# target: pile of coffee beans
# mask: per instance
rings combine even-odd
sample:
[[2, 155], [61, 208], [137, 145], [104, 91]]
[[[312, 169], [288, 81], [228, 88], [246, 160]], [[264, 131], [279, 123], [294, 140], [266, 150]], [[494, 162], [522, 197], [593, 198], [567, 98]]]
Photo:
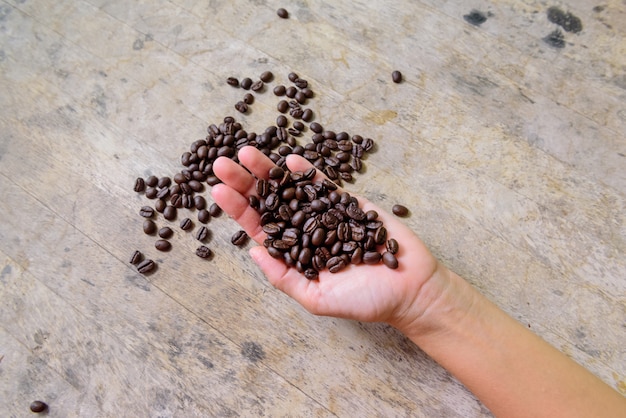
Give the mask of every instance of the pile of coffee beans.
[[[316, 279], [321, 271], [327, 269], [332, 273], [337, 273], [351, 264], [377, 264], [382, 260], [387, 267], [394, 269], [398, 267], [398, 262], [394, 254], [398, 251], [397, 240], [387, 240], [387, 231], [375, 210], [364, 212], [358, 205], [358, 201], [347, 192], [339, 191], [337, 185], [326, 179], [313, 182], [316, 171], [313, 167], [305, 172], [291, 172], [277, 166], [269, 170], [269, 180], [257, 179], [256, 184], [257, 197], [251, 197], [248, 203], [261, 214], [260, 220], [263, 230], [267, 235], [264, 245], [272, 257], [282, 259], [289, 266], [294, 267], [309, 279]], [[385, 244], [387, 249], [381, 254], [376, 248]]]
[[[146, 198], [154, 202], [152, 206], [144, 205], [138, 212], [143, 219], [143, 230], [146, 235], [158, 235], [154, 246], [158, 251], [170, 251], [171, 245], [169, 240], [174, 235], [170, 227], [182, 211], [185, 212], [179, 225], [181, 231], [191, 232], [198, 229], [190, 235], [202, 244], [196, 249], [196, 255], [204, 259], [212, 257], [212, 251], [204, 245], [210, 239], [210, 232], [206, 225], [213, 218], [221, 214], [221, 209], [214, 203], [209, 206], [203, 194], [221, 180], [213, 173], [213, 164], [218, 157], [226, 157], [238, 162], [237, 152], [245, 146], [254, 146], [266, 155], [276, 164], [278, 170], [286, 171], [286, 158], [290, 154], [301, 155], [333, 181], [327, 183], [342, 186], [343, 182], [353, 182], [354, 174], [361, 172], [365, 155], [374, 150], [374, 140], [357, 134], [351, 135], [344, 131], [337, 132], [323, 127], [320, 123], [313, 120], [315, 116], [313, 110], [306, 106], [315, 95], [307, 81], [294, 72], [289, 73], [285, 84], [277, 84], [270, 90], [279, 99], [277, 107], [279, 113], [273, 123], [259, 131], [248, 130], [232, 116], [225, 116], [221, 122], [209, 124], [206, 137], [194, 141], [180, 159], [182, 170], [171, 176], [137, 178], [134, 184], [134, 192], [143, 193]], [[240, 80], [234, 75], [226, 78], [226, 85], [252, 91], [254, 94], [262, 94], [270, 89], [264, 88], [274, 80], [274, 73], [265, 71], [255, 80], [248, 76]], [[138, 250], [131, 257], [131, 262], [142, 275], [156, 270], [156, 261], [144, 258]], [[315, 200], [314, 209], [320, 218], [325, 210], [341, 211], [327, 202], [330, 198], [321, 194]], [[245, 93], [243, 99], [235, 104], [235, 109], [244, 114], [254, 104], [255, 96], [251, 93]], [[244, 231], [239, 231], [232, 236], [231, 242], [237, 246], [245, 245], [247, 238]], [[330, 255], [342, 257], [343, 264], [347, 264], [348, 253], [353, 244], [346, 244], [346, 248], [339, 253]], [[362, 246], [361, 252], [366, 253], [372, 252], [371, 241], [374, 239], [377, 246], [382, 238], [370, 239], [370, 245]], [[356, 231], [363, 229], [366, 236], [370, 237], [372, 229], [366, 226], [356, 226]], [[350, 226], [358, 221], [344, 218], [341, 223]], [[389, 255], [385, 262], [390, 268], [395, 263]], [[303, 210], [309, 210], [312, 201], [303, 203]], [[373, 262], [376, 256], [369, 254], [364, 260]], [[299, 139], [308, 132], [310, 136], [307, 142]], [[196, 212], [197, 225], [189, 215]], [[309, 263], [299, 263], [307, 269], [313, 268]], [[315, 193], [320, 193], [331, 186], [325, 185]], [[369, 219], [370, 227], [380, 221]], [[306, 185], [307, 191], [320, 186]], [[265, 206], [267, 196], [260, 195]], [[339, 271], [339, 264], [331, 270]], [[324, 208], [318, 202], [326, 202]], [[341, 202], [340, 205], [348, 206], [348, 204]], [[158, 225], [159, 221], [167, 225]], [[358, 252], [353, 258], [358, 259]]]

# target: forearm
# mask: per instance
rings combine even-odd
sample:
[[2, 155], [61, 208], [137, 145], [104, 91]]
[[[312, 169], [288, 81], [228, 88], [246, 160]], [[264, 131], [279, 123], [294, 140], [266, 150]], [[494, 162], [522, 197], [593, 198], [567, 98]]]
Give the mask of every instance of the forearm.
[[445, 268], [440, 268], [436, 280], [425, 283], [423, 291], [428, 299], [438, 296], [420, 319], [403, 331], [421, 348], [462, 382], [498, 417], [626, 417], [626, 399], [585, 369], [551, 346], [506, 314], [459, 277]]

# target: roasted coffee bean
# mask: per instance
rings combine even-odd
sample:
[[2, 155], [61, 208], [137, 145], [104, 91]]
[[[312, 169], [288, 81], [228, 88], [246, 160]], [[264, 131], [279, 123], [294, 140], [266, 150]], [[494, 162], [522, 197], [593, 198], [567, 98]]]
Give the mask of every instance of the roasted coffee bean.
[[138, 177], [135, 181], [134, 187], [134, 191], [137, 192], [143, 192], [145, 189], [146, 184], [145, 183], [144, 179], [140, 177]]
[[167, 199], [167, 196], [168, 198], [170, 192], [169, 188], [165, 187], [166, 188], [159, 189], [156, 197], [161, 200], [163, 199]]
[[409, 212], [408, 208], [400, 204], [394, 204], [392, 208], [392, 213], [397, 216], [400, 217], [406, 217], [409, 213]]
[[375, 251], [367, 251], [362, 255], [362, 260], [364, 264], [372, 265], [377, 264], [380, 262], [381, 258], [381, 254]]
[[226, 81], [228, 85], [235, 87], [237, 87], [239, 86], [239, 82], [237, 78], [233, 77], [228, 77]]
[[129, 262], [134, 265], [136, 265], [142, 261], [143, 259], [143, 255], [140, 251], [136, 250], [132, 255]]
[[143, 229], [144, 233], [149, 235], [154, 233], [156, 231], [157, 227], [155, 223], [151, 220], [150, 219], [146, 219], [143, 223]]
[[376, 230], [374, 236], [374, 240], [377, 245], [381, 245], [381, 244], [385, 243], [387, 236], [387, 232], [386, 227], [382, 226], [377, 229]]
[[140, 210], [139, 212], [140, 216], [144, 217], [145, 218], [152, 218], [154, 215], [154, 210], [152, 207], [148, 206], [143, 206]]
[[257, 92], [261, 91], [262, 90], [264, 86], [264, 82], [261, 80], [256, 80], [251, 86], [251, 90]]
[[401, 82], [403, 77], [402, 76], [401, 72], [397, 70], [396, 70], [392, 72], [392, 79], [394, 83], [399, 83]]
[[241, 80], [240, 85], [243, 89], [248, 90], [249, 90], [253, 82], [251, 78], [247, 77]]
[[274, 258], [279, 258], [283, 257], [283, 253], [279, 250], [278, 249], [271, 246], [266, 248], [268, 249], [267, 250], [271, 257], [272, 256]]
[[209, 236], [209, 232], [210, 233], [207, 227], [203, 226], [198, 230], [198, 231], [196, 234], [196, 238], [197, 240], [202, 242], [206, 240]]
[[[365, 152], [369, 152], [373, 149], [374, 145], [374, 141], [370, 138], [366, 138], [363, 142], [362, 147]], [[361, 155], [356, 155], [360, 158], [363, 156]], [[354, 153], [353, 151], [353, 154], [357, 154], [359, 153]]]
[[398, 261], [394, 254], [388, 251], [387, 251], [383, 253], [382, 258], [383, 262], [388, 268], [393, 269], [397, 269], [398, 267]]
[[[286, 87], [285, 95], [290, 98], [294, 98], [296, 94], [298, 91], [295, 86], [291, 86], [287, 88]], [[297, 102], [291, 102], [290, 108], [291, 107], [296, 107]]]
[[285, 173], [283, 169], [279, 167], [275, 166], [269, 170], [269, 178], [272, 179], [282, 179]]
[[279, 127], [286, 127], [288, 123], [288, 118], [283, 115], [279, 115], [276, 119], [276, 125]]
[[287, 10], [283, 8], [279, 8], [277, 11], [277, 15], [281, 18], [286, 19], [289, 17], [288, 11]]
[[160, 239], [155, 242], [155, 248], [160, 251], [168, 251], [171, 249], [171, 245], [169, 241], [162, 239]]
[[267, 197], [267, 196], [270, 192], [270, 187], [268, 182], [264, 179], [260, 178], [261, 179], [257, 179], [255, 186], [256, 192], [258, 196], [263, 197]]
[[149, 259], [146, 259], [137, 265], [137, 269], [139, 273], [144, 274], [150, 273], [152, 271], [156, 268], [156, 264], [153, 260]]
[[248, 106], [244, 101], [240, 101], [235, 104], [235, 109], [241, 113], [246, 113], [248, 110]]
[[274, 77], [273, 73], [270, 71], [266, 71], [262, 73], [259, 78], [264, 82], [267, 83], [272, 81]]
[[188, 218], [184, 218], [180, 223], [180, 227], [181, 229], [186, 231], [191, 229], [192, 227], [193, 229], [193, 222]]
[[399, 245], [397, 241], [395, 239], [391, 238], [387, 240], [386, 245], [387, 251], [391, 253], [391, 254], [395, 254], [397, 253], [399, 249]]
[[319, 276], [319, 271], [314, 268], [308, 268], [304, 271], [304, 275], [307, 279], [312, 280], [314, 280], [318, 278]]
[[202, 196], [196, 195], [198, 196], [194, 196], [194, 205], [196, 209], [201, 210], [206, 208], [206, 199]]
[[285, 95], [286, 89], [287, 88], [283, 85], [278, 85], [274, 87], [273, 92], [276, 96], [281, 96]]
[[281, 232], [281, 229], [279, 225], [275, 223], [271, 222], [262, 226], [263, 231], [267, 234], [269, 235], [276, 236]]
[[[248, 93], [244, 95], [243, 99], [243, 103], [250, 105], [254, 103], [255, 99], [254, 95]], [[244, 113], [246, 112], [241, 112]]]
[[301, 118], [303, 121], [308, 122], [312, 120], [313, 118], [313, 113], [311, 109], [307, 108], [302, 113]]
[[205, 224], [210, 221], [211, 216], [209, 211], [207, 209], [203, 209], [199, 211], [198, 212], [197, 217], [198, 221], [204, 224]]
[[344, 261], [341, 257], [335, 256], [329, 259], [326, 263], [326, 267], [328, 268], [331, 273], [336, 273], [340, 271], [346, 267], [346, 265]]
[[166, 176], [159, 178], [157, 185], [160, 188], [165, 188], [170, 186], [171, 184], [171, 178]]
[[351, 263], [354, 264], [360, 264], [362, 261], [363, 251], [361, 247], [358, 247], [352, 252], [351, 257]]
[[300, 78], [297, 78], [297, 79], [292, 82], [300, 89], [303, 89], [308, 87], [308, 81]]
[[199, 257], [204, 259], [208, 258], [212, 256], [212, 251], [207, 247], [203, 245], [201, 245], [196, 249], [195, 254]]
[[284, 113], [288, 111], [289, 109], [289, 105], [287, 101], [286, 100], [282, 100], [278, 102], [277, 106], [277, 110], [282, 113]]
[[177, 214], [177, 208], [171, 205], [169, 205], [164, 209], [163, 214], [164, 218], [168, 220], [173, 220], [175, 219]]
[[158, 234], [160, 238], [166, 239], [170, 238], [173, 234], [173, 230], [169, 227], [163, 227], [159, 229]]
[[43, 401], [35, 400], [30, 404], [30, 408], [31, 412], [38, 413], [44, 412], [48, 409], [48, 405], [44, 402]]
[[209, 208], [209, 212], [212, 217], [219, 217], [222, 213], [222, 209], [216, 204], [218, 203], [212, 203]]
[[248, 236], [245, 231], [241, 230], [238, 230], [231, 238], [231, 242], [232, 244], [237, 246], [241, 246], [245, 245], [248, 239]]
[[156, 176], [152, 175], [145, 180], [145, 184], [150, 187], [156, 187], [158, 184], [158, 179]]
[[309, 265], [311, 261], [313, 254], [312, 250], [309, 248], [303, 248], [300, 252], [298, 257], [298, 261], [304, 266]]
[[145, 196], [150, 199], [155, 199], [158, 193], [158, 189], [157, 189], [154, 187], [147, 187], [145, 190]]

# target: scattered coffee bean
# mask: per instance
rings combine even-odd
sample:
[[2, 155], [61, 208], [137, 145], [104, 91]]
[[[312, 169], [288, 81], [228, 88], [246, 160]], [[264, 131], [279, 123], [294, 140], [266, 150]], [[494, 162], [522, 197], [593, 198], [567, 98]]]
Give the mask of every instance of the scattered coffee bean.
[[406, 217], [409, 213], [409, 212], [408, 208], [400, 204], [394, 204], [392, 208], [392, 213], [397, 216], [400, 217]]
[[398, 267], [398, 262], [394, 254], [388, 251], [387, 251], [383, 253], [382, 258], [383, 262], [388, 268], [393, 269], [397, 269]]
[[301, 118], [303, 121], [308, 122], [313, 119], [313, 113], [310, 108], [309, 110], [308, 108], [303, 111]]
[[160, 188], [165, 188], [170, 186], [171, 184], [171, 178], [166, 176], [159, 178], [157, 185]]
[[149, 235], [153, 234], [156, 230], [157, 228], [156, 223], [149, 219], [146, 219], [143, 223], [143, 229], [144, 233]]
[[174, 231], [169, 227], [166, 226], [159, 229], [158, 234], [158, 236], [164, 239], [168, 239], [172, 236]]
[[199, 211], [197, 217], [198, 221], [204, 224], [208, 223], [211, 217], [209, 210], [205, 209], [203, 209]]
[[142, 261], [143, 259], [143, 255], [140, 251], [136, 250], [132, 255], [130, 259], [130, 263], [134, 265], [135, 265]]
[[210, 232], [209, 231], [207, 227], [203, 226], [202, 226], [198, 231], [196, 235], [196, 239], [199, 241], [203, 242], [204, 241], [208, 238]]
[[242, 78], [240, 85], [243, 89], [248, 90], [249, 90], [253, 82], [251, 78], [247, 77], [243, 79]]
[[279, 115], [276, 119], [276, 125], [279, 127], [286, 127], [288, 123], [287, 117], [286, 117], [283, 115]]
[[264, 84], [262, 80], [258, 80], [251, 85], [251, 90], [258, 92], [262, 90], [264, 86]]
[[169, 241], [162, 239], [160, 239], [155, 242], [155, 248], [160, 251], [168, 251], [171, 249], [171, 245]]
[[195, 253], [198, 257], [206, 259], [212, 256], [212, 251], [207, 247], [203, 245], [202, 245], [197, 248]]
[[400, 83], [402, 80], [402, 75], [400, 71], [395, 70], [395, 71], [392, 72], [392, 79], [394, 83]]
[[193, 222], [188, 218], [184, 218], [180, 223], [180, 228], [183, 230], [187, 231], [193, 228]]
[[241, 113], [246, 113], [248, 110], [248, 106], [245, 102], [241, 101], [240, 101], [235, 104], [235, 109]]
[[[253, 104], [255, 99], [253, 94], [248, 93], [246, 94], [245, 94], [243, 99], [243, 103], [249, 105]], [[246, 112], [241, 112], [244, 113]]]
[[285, 95], [286, 89], [287, 88], [283, 85], [278, 85], [274, 87], [273, 92], [276, 96], [281, 96]]
[[287, 10], [283, 8], [279, 8], [277, 11], [277, 15], [281, 18], [286, 19], [289, 17], [288, 11]]
[[145, 180], [145, 184], [150, 187], [156, 187], [158, 184], [158, 179], [156, 176], [152, 175]]
[[284, 113], [288, 111], [289, 109], [289, 105], [287, 101], [286, 100], [282, 100], [278, 102], [277, 106], [277, 110], [282, 113]]
[[272, 72], [270, 71], [265, 71], [260, 75], [259, 79], [265, 83], [271, 82], [273, 80], [274, 76]]
[[248, 239], [248, 236], [245, 231], [241, 230], [238, 230], [231, 238], [231, 242], [232, 244], [237, 246], [241, 246], [245, 245]]
[[218, 203], [212, 203], [209, 208], [209, 212], [212, 217], [219, 217], [222, 213], [222, 209], [216, 204]]
[[237, 78], [233, 77], [228, 77], [226, 81], [227, 81], [227, 84], [234, 87], [238, 87], [239, 86], [239, 82]]
[[137, 267], [138, 272], [142, 274], [146, 274], [152, 271], [156, 268], [156, 264], [153, 260], [149, 259], [147, 259], [138, 264]]
[[155, 187], [147, 187], [145, 190], [145, 196], [150, 199], [153, 199], [157, 197], [158, 191]]
[[143, 206], [140, 210], [139, 212], [140, 216], [144, 217], [145, 218], [152, 218], [154, 215], [154, 210], [152, 207], [148, 206]]
[[169, 205], [164, 209], [163, 214], [164, 218], [168, 220], [173, 220], [175, 219], [177, 214], [177, 208], [171, 205]]
[[143, 192], [145, 189], [145, 182], [143, 178], [139, 177], [135, 180], [134, 189], [134, 191], [137, 192]]
[[45, 411], [48, 409], [48, 405], [42, 401], [36, 400], [37, 401], [33, 401], [30, 405], [30, 410], [35, 413], [40, 413]]

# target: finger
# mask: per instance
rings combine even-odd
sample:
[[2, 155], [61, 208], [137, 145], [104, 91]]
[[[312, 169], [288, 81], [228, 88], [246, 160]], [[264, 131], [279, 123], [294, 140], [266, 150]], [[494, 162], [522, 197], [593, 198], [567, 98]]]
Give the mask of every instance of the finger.
[[214, 200], [228, 215], [232, 217], [253, 240], [258, 243], [262, 243], [266, 236], [260, 225], [260, 216], [256, 210], [249, 206], [248, 199], [238, 191], [226, 184], [217, 184], [211, 188], [211, 193]]
[[245, 168], [228, 158], [224, 157], [220, 157], [214, 162], [213, 167], [214, 174], [227, 185], [241, 194], [246, 197], [255, 192], [255, 178]]
[[275, 166], [274, 162], [268, 157], [253, 146], [245, 146], [238, 153], [238, 158], [241, 164], [247, 168], [252, 174], [258, 178], [268, 179], [269, 170]]

